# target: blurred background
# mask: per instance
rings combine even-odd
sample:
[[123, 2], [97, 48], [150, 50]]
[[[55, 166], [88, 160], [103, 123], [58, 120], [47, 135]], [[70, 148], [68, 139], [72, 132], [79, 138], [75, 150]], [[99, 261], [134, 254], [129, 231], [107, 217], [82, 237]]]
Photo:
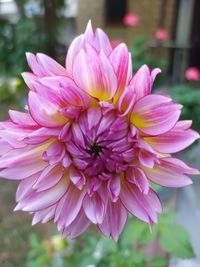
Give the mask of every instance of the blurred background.
[[[143, 64], [147, 64], [150, 68], [159, 67], [163, 70], [154, 87], [154, 91], [161, 91], [172, 96], [174, 100], [184, 105], [182, 119], [193, 119], [193, 129], [200, 130], [200, 0], [61, 0], [0, 0], [0, 119], [6, 119], [8, 109], [25, 109], [27, 89], [19, 73], [29, 70], [25, 58], [25, 52], [42, 52], [48, 54], [64, 65], [67, 49], [74, 37], [83, 32], [90, 18], [94, 27], [101, 27], [109, 34], [113, 48], [121, 42], [126, 42], [131, 52], [133, 61], [133, 72]], [[135, 219], [131, 219], [118, 243], [112, 241], [99, 236], [93, 228], [80, 238], [74, 241], [62, 240], [57, 232], [53, 224], [31, 226], [31, 217], [21, 212], [13, 213], [15, 205], [15, 190], [17, 185], [12, 182], [0, 181], [0, 267], [165, 267], [200, 267], [200, 209], [198, 203], [200, 191], [199, 177], [195, 177], [193, 185], [185, 189], [177, 190], [155, 188], [164, 204], [164, 212], [159, 221], [150, 234], [148, 227]], [[191, 148], [177, 155], [200, 168], [200, 145], [197, 141]]]

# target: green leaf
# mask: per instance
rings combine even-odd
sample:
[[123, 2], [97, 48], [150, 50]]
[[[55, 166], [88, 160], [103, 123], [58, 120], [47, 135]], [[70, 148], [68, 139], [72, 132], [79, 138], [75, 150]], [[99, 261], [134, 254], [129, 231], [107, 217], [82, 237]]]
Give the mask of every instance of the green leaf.
[[160, 243], [163, 249], [175, 256], [181, 258], [192, 258], [195, 256], [190, 239], [188, 232], [182, 226], [175, 224], [168, 225], [166, 224], [167, 225], [162, 225], [162, 227], [160, 227]]
[[155, 224], [153, 227], [152, 232], [150, 232], [148, 225], [143, 222], [140, 221], [135, 219], [131, 219], [133, 220], [129, 220], [129, 222], [125, 229], [125, 230], [121, 238], [121, 243], [123, 247], [136, 243], [140, 245], [144, 245], [148, 244], [156, 237], [157, 231], [157, 227]]
[[157, 257], [154, 257], [151, 261], [151, 266], [154, 267], [163, 267], [168, 266], [168, 262], [167, 258], [163, 257], [155, 256]]

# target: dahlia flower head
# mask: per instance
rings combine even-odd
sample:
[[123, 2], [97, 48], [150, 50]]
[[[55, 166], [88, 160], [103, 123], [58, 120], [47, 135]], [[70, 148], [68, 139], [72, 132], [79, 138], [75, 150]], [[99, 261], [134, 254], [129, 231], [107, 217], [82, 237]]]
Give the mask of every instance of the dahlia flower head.
[[185, 78], [189, 81], [200, 81], [200, 69], [196, 67], [190, 67], [186, 69], [185, 74]]
[[47, 55], [27, 53], [27, 61], [32, 72], [27, 72], [22, 75], [29, 89], [27, 108], [26, 112], [10, 110], [8, 120], [0, 123], [0, 177], [13, 180], [20, 180], [16, 195], [17, 206], [14, 210], [22, 210], [33, 214], [33, 224], [40, 222], [45, 223], [50, 220], [54, 220], [63, 237], [73, 239], [82, 234], [91, 224], [95, 224], [100, 231], [106, 236], [117, 240], [131, 214], [150, 226], [158, 221], [158, 215], [162, 210], [160, 200], [152, 188], [152, 183], [170, 187], [182, 187], [193, 183], [187, 175], [198, 174], [197, 170], [187, 165], [182, 161], [170, 155], [187, 147], [199, 137], [198, 133], [190, 129], [191, 121], [178, 121], [181, 111], [181, 105], [173, 102], [170, 97], [151, 93], [153, 82], [160, 69], [151, 70], [144, 64], [132, 78], [131, 56], [125, 44], [121, 43], [113, 49], [107, 36], [101, 29], [93, 30], [90, 21], [84, 34], [77, 37], [70, 46], [66, 58], [66, 66], [62, 67]]

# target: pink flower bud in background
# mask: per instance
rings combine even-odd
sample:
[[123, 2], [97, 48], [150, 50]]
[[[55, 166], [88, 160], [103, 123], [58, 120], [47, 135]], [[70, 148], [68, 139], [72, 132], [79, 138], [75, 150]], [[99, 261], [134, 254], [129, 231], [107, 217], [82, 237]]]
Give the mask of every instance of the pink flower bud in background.
[[123, 20], [123, 24], [127, 26], [135, 26], [139, 24], [140, 20], [140, 18], [138, 14], [130, 12], [131, 13], [127, 13], [124, 18]]
[[169, 37], [167, 30], [164, 28], [158, 28], [156, 31], [155, 35], [156, 39], [160, 41], [164, 41], [168, 39]]
[[200, 79], [200, 69], [196, 67], [190, 67], [186, 70], [185, 74], [185, 78], [190, 81], [199, 81]]

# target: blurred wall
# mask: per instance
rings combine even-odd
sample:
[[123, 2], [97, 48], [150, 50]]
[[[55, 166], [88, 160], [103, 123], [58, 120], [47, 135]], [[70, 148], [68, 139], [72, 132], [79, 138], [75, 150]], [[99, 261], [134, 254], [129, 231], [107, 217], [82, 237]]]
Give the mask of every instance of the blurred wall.
[[78, 8], [77, 25], [78, 33], [82, 33], [85, 29], [87, 23], [89, 19], [91, 19], [94, 26], [95, 27], [104, 27], [104, 1], [106, 0], [78, 0]]
[[[122, 24], [113, 24], [111, 25], [106, 23], [106, 18], [105, 5], [107, 0], [100, 0], [96, 1], [92, 0], [78, 0], [78, 8], [77, 25], [78, 33], [83, 32], [87, 23], [90, 18], [94, 26], [103, 27], [115, 38], [120, 37], [124, 39], [128, 42], [133, 39], [134, 36], [139, 35], [143, 35], [147, 36], [150, 40], [154, 39], [155, 32], [159, 25], [161, 6], [163, 2], [162, 0], [127, 0], [127, 12], [133, 12], [138, 13], [141, 19], [140, 24], [134, 27], [126, 27]], [[174, 16], [175, 8], [175, 0], [167, 0], [166, 11], [166, 15], [165, 19], [164, 24], [170, 35]]]

